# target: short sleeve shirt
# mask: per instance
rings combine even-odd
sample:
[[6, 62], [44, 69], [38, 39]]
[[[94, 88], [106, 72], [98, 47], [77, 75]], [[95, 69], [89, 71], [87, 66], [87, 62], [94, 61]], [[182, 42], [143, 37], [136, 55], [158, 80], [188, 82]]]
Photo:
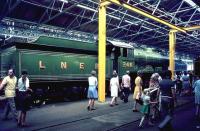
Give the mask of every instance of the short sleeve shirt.
[[7, 76], [3, 79], [2, 84], [6, 85], [5, 86], [5, 97], [15, 97], [16, 93], [15, 95], [15, 91], [16, 87], [17, 79], [15, 76], [11, 78], [8, 76]]
[[27, 77], [24, 83], [22, 80], [22, 79], [21, 77], [18, 81], [18, 90], [21, 91], [26, 91], [29, 87], [30, 86], [29, 83], [29, 79]]
[[174, 82], [172, 80], [168, 79], [164, 79], [159, 83], [160, 89], [162, 96], [165, 96], [172, 97], [172, 90], [170, 89], [174, 88]]
[[130, 76], [126, 74], [127, 75], [123, 75], [122, 79], [123, 85], [124, 87], [129, 88], [130, 88], [131, 84], [130, 86]]
[[97, 78], [93, 76], [92, 76], [88, 78], [89, 86], [97, 86]]

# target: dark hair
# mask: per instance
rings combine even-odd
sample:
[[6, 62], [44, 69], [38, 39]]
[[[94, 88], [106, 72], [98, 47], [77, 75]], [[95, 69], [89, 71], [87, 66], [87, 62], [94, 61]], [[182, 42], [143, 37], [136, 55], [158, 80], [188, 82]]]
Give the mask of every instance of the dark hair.
[[184, 75], [187, 75], [187, 73], [188, 72], [184, 71]]
[[164, 78], [169, 78], [170, 79], [172, 75], [171, 71], [169, 70], [168, 70], [164, 72], [163, 75]]
[[15, 72], [13, 68], [9, 68], [7, 72], [7, 75], [11, 69], [14, 75], [15, 73]]
[[28, 73], [26, 70], [22, 71], [21, 75], [22, 74], [23, 75], [27, 75]]
[[92, 70], [91, 73], [92, 76], [95, 76], [96, 75], [96, 71], [94, 70]]
[[142, 71], [140, 70], [138, 70], [137, 73], [138, 76], [141, 76], [142, 75]]
[[117, 73], [114, 69], [113, 73], [113, 77], [117, 77]]
[[130, 71], [128, 70], [127, 69], [126, 74], [130, 74]]

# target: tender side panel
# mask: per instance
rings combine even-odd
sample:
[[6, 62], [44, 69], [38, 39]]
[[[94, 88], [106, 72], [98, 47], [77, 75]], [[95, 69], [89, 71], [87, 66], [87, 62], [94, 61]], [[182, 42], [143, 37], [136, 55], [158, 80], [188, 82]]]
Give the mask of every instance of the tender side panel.
[[[97, 57], [92, 55], [84, 55], [67, 53], [63, 53], [59, 52], [55, 53], [55, 52], [34, 51], [29, 50], [27, 51], [20, 51], [21, 68], [22, 70], [24, 69], [28, 70], [30, 78], [34, 80], [68, 80], [66, 79], [75, 80], [86, 79], [90, 74], [91, 70], [95, 69], [96, 71], [98, 67], [97, 62]], [[107, 76], [111, 75], [110, 74], [110, 70], [111, 64], [110, 60], [107, 59]]]

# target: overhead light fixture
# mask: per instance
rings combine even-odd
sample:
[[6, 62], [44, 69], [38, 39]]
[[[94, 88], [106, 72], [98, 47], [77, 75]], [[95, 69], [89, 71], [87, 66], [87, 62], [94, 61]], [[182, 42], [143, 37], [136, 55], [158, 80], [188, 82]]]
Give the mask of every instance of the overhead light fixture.
[[184, 1], [196, 9], [200, 12], [200, 7], [195, 3], [191, 0], [184, 0]]
[[94, 12], [98, 12], [98, 11], [92, 8], [88, 7], [84, 5], [78, 4], [77, 6], [81, 8], [89, 10]]
[[139, 24], [135, 23], [134, 23], [128, 20], [126, 20], [124, 21], [130, 24], [137, 25]]
[[120, 18], [115, 16], [111, 15], [108, 14], [109, 17], [119, 20], [122, 20]]
[[[85, 6], [86, 5], [77, 4], [77, 7], [81, 7], [80, 8], [89, 10], [97, 13], [98, 11], [92, 8]], [[122, 20], [120, 18], [113, 15], [107, 14], [106, 15], [108, 16], [115, 19], [120, 20]]]
[[68, 0], [58, 0], [65, 3], [68, 3]]

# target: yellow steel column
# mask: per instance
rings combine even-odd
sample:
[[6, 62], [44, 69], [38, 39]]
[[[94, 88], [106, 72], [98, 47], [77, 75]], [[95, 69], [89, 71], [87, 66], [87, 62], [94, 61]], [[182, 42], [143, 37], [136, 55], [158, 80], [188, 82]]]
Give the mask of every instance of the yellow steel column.
[[98, 28], [98, 41], [99, 39], [98, 44], [98, 97], [99, 95], [98, 100], [101, 102], [105, 102], [105, 83], [106, 77], [105, 79], [106, 69], [106, 7], [100, 5], [99, 9], [99, 13]]
[[171, 31], [169, 33], [169, 70], [171, 70], [172, 74], [171, 78], [174, 79], [175, 63], [174, 59], [175, 57], [175, 39], [176, 41], [175, 36], [175, 32]]

